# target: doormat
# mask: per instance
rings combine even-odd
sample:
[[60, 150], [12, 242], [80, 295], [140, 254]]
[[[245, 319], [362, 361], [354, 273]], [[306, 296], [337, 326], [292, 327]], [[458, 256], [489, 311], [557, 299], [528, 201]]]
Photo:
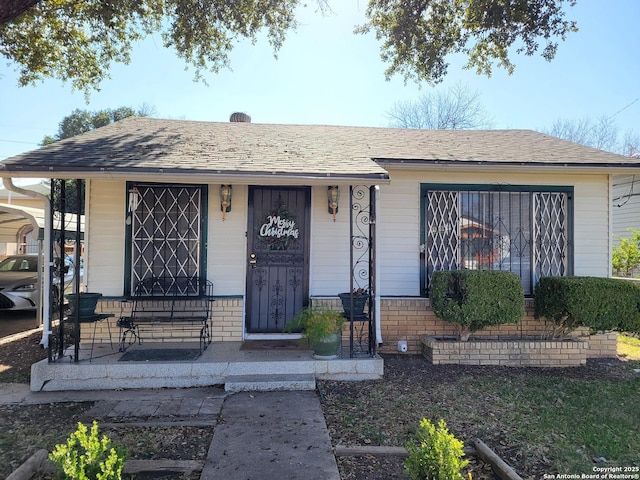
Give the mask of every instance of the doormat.
[[134, 350], [125, 352], [118, 361], [136, 361], [140, 362], [147, 361], [189, 361], [197, 359], [200, 355], [200, 349], [146, 349], [144, 350]]
[[252, 340], [244, 341], [241, 346], [241, 350], [309, 350], [308, 340], [304, 339], [298, 339], [296, 340]]

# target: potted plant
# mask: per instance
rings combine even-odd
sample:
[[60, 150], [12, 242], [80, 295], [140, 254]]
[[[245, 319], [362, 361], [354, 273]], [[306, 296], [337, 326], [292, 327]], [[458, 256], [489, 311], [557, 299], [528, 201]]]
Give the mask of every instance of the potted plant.
[[344, 319], [342, 312], [323, 308], [304, 307], [285, 327], [284, 332], [301, 332], [303, 336], [309, 340], [310, 345], [314, 352], [314, 358], [323, 359], [337, 358], [341, 344], [342, 330]]
[[369, 297], [369, 293], [367, 289], [359, 288], [354, 290], [351, 292], [339, 293], [338, 296], [342, 302], [344, 313], [347, 318], [351, 318], [351, 299], [353, 296], [353, 313], [354, 317], [364, 316], [364, 308], [367, 304]]

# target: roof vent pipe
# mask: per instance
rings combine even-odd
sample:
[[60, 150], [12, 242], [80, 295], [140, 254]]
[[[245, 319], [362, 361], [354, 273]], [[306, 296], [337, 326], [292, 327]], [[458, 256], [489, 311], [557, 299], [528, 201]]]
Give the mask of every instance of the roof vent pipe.
[[230, 118], [230, 122], [239, 123], [251, 123], [251, 117], [247, 114], [243, 112], [235, 112], [231, 114]]

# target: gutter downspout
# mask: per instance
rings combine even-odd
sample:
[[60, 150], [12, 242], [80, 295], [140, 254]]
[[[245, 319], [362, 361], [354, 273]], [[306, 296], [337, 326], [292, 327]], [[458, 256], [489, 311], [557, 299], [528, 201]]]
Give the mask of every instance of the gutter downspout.
[[[43, 331], [40, 343], [44, 348], [48, 348], [49, 335], [53, 332], [51, 331], [50, 312], [50, 303], [47, 296], [47, 301], [43, 301], [43, 292], [49, 292], [51, 287], [49, 274], [52, 263], [50, 248], [51, 242], [51, 231], [52, 227], [50, 223], [51, 203], [49, 197], [41, 193], [19, 187], [13, 184], [12, 178], [2, 178], [4, 186], [7, 190], [33, 198], [43, 200], [45, 208], [45, 221], [44, 242], [47, 247], [44, 251], [44, 264], [47, 268], [47, 275], [44, 275], [44, 282], [40, 283], [41, 287], [40, 292], [40, 309], [43, 313]], [[42, 273], [42, 268], [39, 268], [38, 276], [40, 280]]]
[[375, 258], [374, 262], [376, 267], [375, 278], [375, 296], [374, 300], [375, 304], [375, 333], [377, 346], [381, 346], [383, 342], [381, 331], [381, 305], [380, 286], [381, 282], [380, 267], [380, 250], [378, 242], [380, 237], [379, 232], [379, 225], [378, 221], [381, 201], [380, 198], [380, 188], [377, 184], [375, 187], [375, 209], [376, 215], [375, 219], [376, 223], [374, 244], [375, 246]]

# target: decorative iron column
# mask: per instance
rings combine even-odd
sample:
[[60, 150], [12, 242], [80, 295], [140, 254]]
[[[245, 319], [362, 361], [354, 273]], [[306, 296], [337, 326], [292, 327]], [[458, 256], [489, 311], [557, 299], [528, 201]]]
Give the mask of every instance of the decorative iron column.
[[[81, 219], [84, 212], [83, 192], [84, 182], [80, 180], [51, 179], [51, 202], [52, 206], [50, 215], [51, 241], [47, 247], [50, 251], [52, 261], [46, 273], [50, 276], [51, 290], [46, 298], [50, 301], [50, 322], [52, 333], [49, 339], [48, 352], [48, 362], [53, 362], [65, 355], [66, 350], [73, 345], [74, 349], [72, 357], [74, 361], [78, 363], [80, 340], [80, 312], [77, 308], [73, 319], [70, 317], [65, 300], [65, 293], [80, 291], [80, 262], [82, 239]], [[74, 256], [67, 256], [66, 251], [67, 245], [73, 246]], [[73, 276], [68, 275], [71, 266], [73, 269]]]
[[361, 355], [376, 356], [376, 330], [375, 326], [376, 316], [375, 308], [376, 286], [375, 244], [376, 232], [375, 194], [376, 190], [375, 186], [350, 186], [350, 282], [351, 302], [353, 308], [353, 297], [356, 291], [363, 290], [368, 291], [368, 301], [363, 315], [354, 316], [354, 308], [350, 309], [349, 326], [349, 345], [351, 358]]

